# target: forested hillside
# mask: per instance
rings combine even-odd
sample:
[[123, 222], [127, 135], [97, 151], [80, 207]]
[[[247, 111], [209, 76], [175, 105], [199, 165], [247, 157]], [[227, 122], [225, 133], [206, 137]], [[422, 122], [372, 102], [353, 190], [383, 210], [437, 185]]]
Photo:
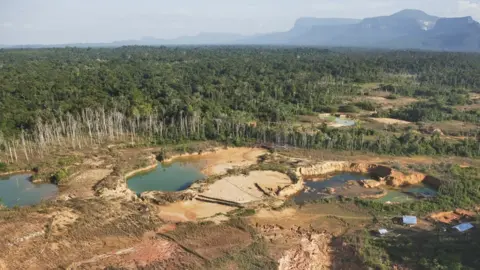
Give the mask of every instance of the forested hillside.
[[[398, 110], [384, 110], [380, 107], [374, 109], [381, 114], [414, 122], [428, 120], [434, 121], [450, 119], [479, 123], [480, 115], [478, 109], [459, 111], [451, 106], [472, 104], [469, 95], [480, 90], [480, 55], [474, 54], [400, 51], [337, 50], [290, 48], [218, 47], [181, 47], [177, 48], [155, 47], [124, 47], [114, 49], [76, 49], [0, 50], [0, 129], [5, 137], [18, 137], [22, 129], [28, 133], [37, 132], [36, 139], [40, 139], [37, 123], [49, 123], [54, 119], [52, 126], [58, 125], [63, 133], [67, 133], [64, 123], [73, 119], [85, 123], [87, 119], [90, 136], [92, 121], [105, 121], [105, 115], [121, 114], [130, 131], [143, 129], [153, 137], [151, 127], [160, 121], [171, 129], [170, 136], [194, 139], [215, 139], [223, 132], [222, 139], [234, 135], [234, 140], [267, 138], [267, 130], [274, 142], [308, 146], [327, 147], [397, 153], [478, 155], [480, 148], [475, 138], [459, 142], [453, 142], [415, 135], [391, 134], [360, 128], [337, 131], [325, 128], [317, 134], [300, 134], [288, 124], [298, 116], [322, 112], [348, 111], [348, 97], [367, 95], [364, 85], [373, 82], [381, 84], [381, 91], [390, 93], [392, 97], [401, 96], [419, 97], [424, 101]], [[404, 143], [415, 139], [417, 144], [428, 144], [428, 149], [414, 149]], [[252, 121], [259, 121], [256, 128], [246, 125]], [[198, 128], [191, 128], [194, 121]], [[192, 132], [185, 132], [187, 125]], [[164, 139], [156, 137], [158, 143]]]

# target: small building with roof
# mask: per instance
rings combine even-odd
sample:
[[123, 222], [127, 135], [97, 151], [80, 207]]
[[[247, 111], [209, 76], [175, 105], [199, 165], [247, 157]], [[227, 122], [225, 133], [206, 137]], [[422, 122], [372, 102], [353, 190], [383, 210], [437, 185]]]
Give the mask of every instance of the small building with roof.
[[404, 225], [408, 225], [412, 226], [417, 224], [417, 217], [415, 216], [403, 216], [402, 218], [402, 222]]
[[453, 229], [459, 232], [464, 232], [469, 230], [473, 228], [474, 226], [470, 223], [463, 223], [452, 227], [452, 229]]

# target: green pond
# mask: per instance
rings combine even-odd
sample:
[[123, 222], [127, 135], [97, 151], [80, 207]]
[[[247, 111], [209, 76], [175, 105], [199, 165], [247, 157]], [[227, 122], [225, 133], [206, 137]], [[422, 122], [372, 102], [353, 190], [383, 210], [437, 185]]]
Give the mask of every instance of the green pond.
[[2, 204], [8, 207], [32, 205], [40, 203], [43, 200], [47, 200], [55, 197], [58, 191], [58, 187], [56, 185], [49, 183], [45, 183], [35, 184], [30, 181], [32, 175], [22, 174], [5, 177], [0, 177], [0, 199]]
[[362, 174], [342, 173], [344, 174], [339, 174], [322, 181], [305, 181], [305, 189], [301, 192], [295, 196], [294, 201], [298, 203], [309, 201], [322, 198], [329, 197], [330, 195], [324, 193], [323, 190], [327, 188], [338, 188], [343, 186], [349, 181], [358, 181], [367, 179], [371, 179], [371, 177]]
[[397, 190], [388, 190], [388, 191], [387, 195], [377, 199], [375, 199], [375, 201], [383, 203], [391, 202], [392, 203], [400, 203], [407, 202], [415, 200], [415, 197], [409, 195], [401, 191]]
[[425, 185], [413, 185], [415, 186], [410, 186], [399, 190], [395, 190], [391, 189], [386, 191], [388, 191], [387, 195], [381, 198], [375, 200], [379, 202], [385, 203], [389, 202], [394, 203], [400, 203], [412, 201], [417, 199], [436, 196], [437, 191]]
[[138, 194], [148, 191], [179, 191], [187, 189], [192, 183], [206, 177], [200, 172], [203, 165], [202, 161], [196, 160], [189, 161], [188, 159], [184, 161], [176, 161], [168, 164], [160, 163], [158, 165], [154, 170], [136, 175], [128, 179], [127, 184], [130, 189]]

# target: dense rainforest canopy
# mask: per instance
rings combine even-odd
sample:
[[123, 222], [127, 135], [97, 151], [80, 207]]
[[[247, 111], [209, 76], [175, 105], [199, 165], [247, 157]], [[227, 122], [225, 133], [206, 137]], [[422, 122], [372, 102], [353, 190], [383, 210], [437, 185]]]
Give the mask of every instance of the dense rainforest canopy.
[[0, 50], [0, 126], [2, 130], [31, 127], [37, 116], [44, 117], [79, 111], [84, 108], [116, 108], [130, 115], [148, 115], [155, 112], [167, 117], [198, 111], [213, 117], [234, 111], [245, 111], [253, 117], [271, 121], [282, 120], [295, 113], [304, 113], [319, 110], [322, 106], [341, 102], [341, 97], [357, 92], [356, 83], [385, 81], [392, 73], [416, 76], [417, 87], [412, 93], [431, 95], [436, 88], [460, 89], [469, 88], [475, 89], [480, 86], [480, 55], [472, 54], [396, 51], [360, 51], [278, 48], [242, 48], [220, 47], [188, 48], [123, 47], [115, 49], [80, 49]]
[[[385, 135], [362, 129], [343, 132], [323, 129], [323, 135], [299, 135], [292, 131], [285, 135], [285, 123], [298, 115], [341, 110], [354, 112], [357, 108], [346, 103], [347, 97], [364, 95], [362, 85], [373, 82], [382, 84], [379, 90], [391, 93], [392, 97], [401, 96], [421, 97], [423, 101], [401, 109], [378, 113], [401, 119], [416, 121], [458, 120], [479, 123], [480, 115], [478, 111], [458, 111], [450, 106], [469, 104], [468, 94], [477, 90], [480, 85], [480, 54], [403, 51], [371, 51], [367, 50], [259, 47], [121, 47], [123, 48], [84, 49], [72, 48], [24, 50], [0, 50], [0, 130], [6, 136], [18, 134], [22, 130], [34, 130], [39, 118], [43, 121], [64, 117], [68, 114], [78, 116], [85, 113], [85, 109], [120, 112], [128, 118], [137, 119], [154, 116], [166, 123], [182, 123], [181, 118], [200, 117], [207, 130], [199, 128], [195, 139], [202, 138], [216, 139], [222, 131], [210, 132], [218, 119], [228, 119], [237, 123], [253, 121], [270, 124], [263, 131], [239, 132], [236, 126], [234, 134], [251, 138], [270, 137], [275, 141], [297, 145], [391, 152], [395, 154], [437, 154], [450, 153], [470, 156], [472, 151], [480, 152], [477, 141], [463, 142], [459, 145], [433, 138], [424, 138], [406, 134], [399, 136]], [[282, 123], [282, 137], [273, 129], [271, 123]], [[358, 108], [375, 109], [370, 103], [357, 103]], [[224, 133], [231, 134], [232, 129], [224, 129]]]

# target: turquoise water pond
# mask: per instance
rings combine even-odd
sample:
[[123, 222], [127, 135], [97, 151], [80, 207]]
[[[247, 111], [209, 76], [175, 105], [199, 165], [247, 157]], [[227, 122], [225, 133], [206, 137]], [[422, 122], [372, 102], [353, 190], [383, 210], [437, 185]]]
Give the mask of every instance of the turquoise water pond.
[[58, 187], [56, 185], [49, 183], [45, 183], [35, 184], [30, 181], [31, 175], [22, 174], [4, 177], [0, 177], [0, 195], [1, 203], [7, 207], [20, 206], [32, 205], [40, 203], [43, 200], [47, 200], [55, 197], [58, 191]]
[[160, 163], [158, 165], [154, 170], [136, 175], [128, 179], [127, 183], [127, 187], [138, 194], [148, 191], [179, 191], [187, 189], [192, 183], [198, 180], [204, 179], [205, 177], [201, 172], [202, 165], [201, 161], [195, 160], [197, 161], [176, 161], [168, 164]]

